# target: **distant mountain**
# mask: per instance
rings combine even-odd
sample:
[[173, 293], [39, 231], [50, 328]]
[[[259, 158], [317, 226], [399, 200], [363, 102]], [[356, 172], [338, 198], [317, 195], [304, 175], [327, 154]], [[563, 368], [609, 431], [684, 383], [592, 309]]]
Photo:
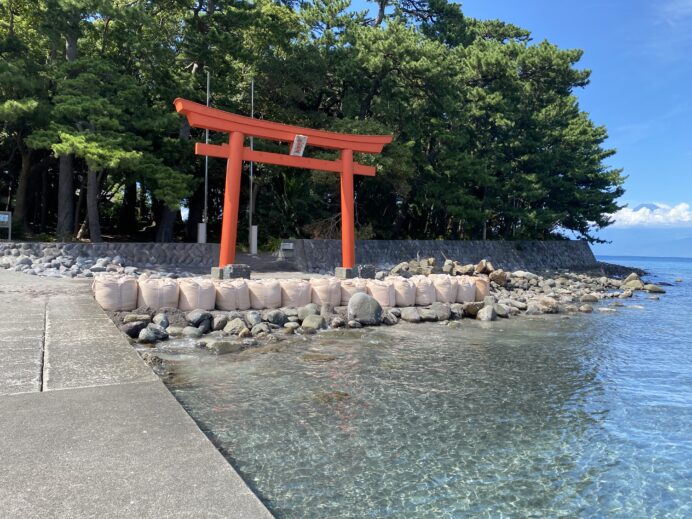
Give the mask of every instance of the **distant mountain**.
[[639, 205], [632, 210], [636, 212], [638, 211], [645, 208], [654, 211], [660, 207], [655, 204], [651, 203], [645, 203]]

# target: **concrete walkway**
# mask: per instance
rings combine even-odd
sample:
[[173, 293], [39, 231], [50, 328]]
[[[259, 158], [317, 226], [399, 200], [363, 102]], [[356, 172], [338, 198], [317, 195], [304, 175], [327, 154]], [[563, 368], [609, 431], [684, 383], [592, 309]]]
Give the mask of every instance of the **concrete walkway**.
[[143, 361], [92, 298], [88, 282], [40, 278], [0, 270], [0, 495], [1, 517], [199, 517], [268, 518], [272, 516]]

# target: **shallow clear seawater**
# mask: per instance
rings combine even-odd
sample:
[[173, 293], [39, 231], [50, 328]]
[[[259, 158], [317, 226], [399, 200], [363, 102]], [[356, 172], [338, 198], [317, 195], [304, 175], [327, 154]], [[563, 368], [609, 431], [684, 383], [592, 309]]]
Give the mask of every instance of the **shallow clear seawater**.
[[[322, 334], [306, 341], [296, 340], [281, 352], [210, 357], [172, 349], [173, 356], [181, 360], [168, 387], [278, 518], [352, 517], [432, 518], [463, 517], [692, 517], [692, 260], [608, 259], [649, 270], [654, 280], [674, 283], [658, 302], [641, 295], [612, 312], [588, 315], [523, 318], [487, 324], [466, 320], [457, 331], [435, 323]], [[322, 363], [303, 358], [308, 351], [330, 354], [336, 359]]]

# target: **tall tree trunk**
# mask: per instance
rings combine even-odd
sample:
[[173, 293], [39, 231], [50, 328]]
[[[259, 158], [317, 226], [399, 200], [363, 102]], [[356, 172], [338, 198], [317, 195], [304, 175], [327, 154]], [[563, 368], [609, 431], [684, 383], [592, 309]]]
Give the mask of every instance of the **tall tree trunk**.
[[18, 137], [17, 141], [21, 157], [21, 168], [16, 195], [16, 201], [13, 215], [13, 219], [16, 224], [21, 227], [26, 227], [27, 208], [28, 202], [27, 197], [31, 174], [31, 151]]
[[40, 224], [40, 231], [45, 232], [46, 228], [48, 208], [48, 194], [49, 172], [49, 168], [47, 167], [43, 169], [41, 179], [42, 184], [41, 185]]
[[159, 215], [157, 219], [157, 227], [155, 241], [158, 242], [173, 242], [173, 231], [176, 218], [178, 212], [171, 210], [166, 204], [162, 204]]
[[137, 231], [137, 186], [135, 182], [125, 184], [123, 200], [119, 216], [119, 231], [124, 234], [131, 235]]
[[89, 233], [91, 242], [102, 242], [100, 223], [98, 208], [98, 200], [100, 189], [98, 176], [96, 172], [89, 168], [87, 172], [87, 210], [89, 225]]
[[[74, 212], [73, 160], [73, 156], [68, 154], [59, 156], [59, 176], [58, 199], [58, 210], [57, 233], [58, 239], [63, 240], [69, 239], [72, 235], [74, 224], [73, 216]], [[68, 62], [74, 61], [77, 57], [77, 48], [78, 34], [76, 29], [68, 32], [65, 37], [66, 43], [65, 55]]]

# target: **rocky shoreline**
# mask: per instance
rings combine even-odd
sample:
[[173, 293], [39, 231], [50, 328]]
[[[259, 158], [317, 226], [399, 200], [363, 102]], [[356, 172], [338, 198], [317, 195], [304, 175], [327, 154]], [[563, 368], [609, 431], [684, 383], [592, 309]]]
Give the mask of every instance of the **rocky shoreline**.
[[[643, 296], [656, 300], [666, 291], [663, 287], [645, 282], [635, 271], [623, 279], [580, 273], [558, 273], [546, 277], [525, 271], [505, 272], [494, 268], [485, 260], [472, 267], [475, 274], [486, 275], [489, 280], [489, 294], [481, 301], [462, 303], [433, 303], [427, 306], [383, 307], [370, 295], [362, 293], [353, 294], [347, 306], [319, 305], [312, 303], [299, 308], [237, 311], [197, 310], [186, 312], [171, 308], [154, 311], [145, 307], [129, 312], [109, 312], [110, 316], [122, 331], [143, 348], [156, 346], [157, 342], [181, 338], [192, 340], [197, 348], [216, 355], [234, 353], [290, 338], [295, 335], [307, 335], [347, 328], [361, 328], [367, 326], [393, 326], [401, 322], [416, 323], [438, 322], [451, 327], [459, 327], [462, 321], [471, 319], [488, 323], [501, 320], [543, 315], [612, 312], [626, 300]], [[400, 264], [387, 274], [420, 275], [432, 266], [409, 262], [405, 265]], [[142, 357], [153, 366], [160, 365], [161, 359], [142, 350]], [[470, 266], [452, 265], [452, 271], [467, 272]]]

